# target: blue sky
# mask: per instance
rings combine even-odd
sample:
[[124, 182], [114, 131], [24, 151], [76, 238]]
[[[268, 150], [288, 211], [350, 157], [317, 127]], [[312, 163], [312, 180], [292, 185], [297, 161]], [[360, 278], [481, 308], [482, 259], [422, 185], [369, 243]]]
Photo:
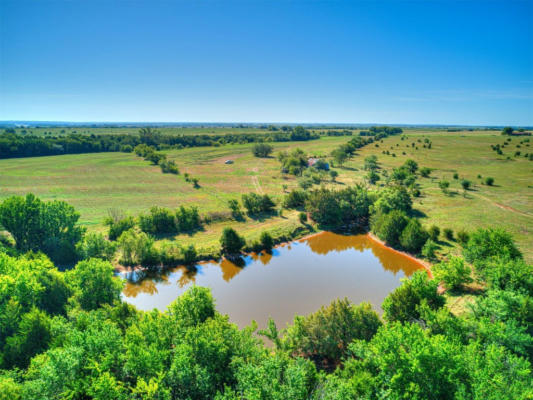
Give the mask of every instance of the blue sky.
[[116, 121], [283, 122], [533, 125], [533, 1], [267, 1], [62, 1], [0, 1], [0, 120]]

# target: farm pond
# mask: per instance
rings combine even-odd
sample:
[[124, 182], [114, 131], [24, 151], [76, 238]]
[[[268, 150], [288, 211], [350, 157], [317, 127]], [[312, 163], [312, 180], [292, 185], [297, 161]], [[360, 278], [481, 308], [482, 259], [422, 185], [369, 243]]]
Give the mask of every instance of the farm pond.
[[329, 232], [323, 232], [313, 236], [275, 247], [271, 253], [251, 254], [243, 257], [243, 265], [237, 265], [228, 260], [200, 263], [193, 268], [177, 267], [156, 276], [145, 275], [143, 271], [132, 271], [120, 273], [126, 282], [122, 295], [123, 299], [142, 310], [158, 309], [162, 311], [191, 285], [205, 286], [211, 288], [217, 309], [220, 313], [229, 315], [230, 320], [242, 328], [255, 319], [261, 329], [265, 327], [269, 317], [273, 318], [280, 329], [292, 321], [296, 314], [305, 315], [313, 312], [337, 298], [346, 297], [356, 304], [366, 301], [371, 303], [378, 312], [382, 311], [380, 307], [383, 300], [388, 294], [401, 284], [400, 279], [424, 267], [415, 260], [385, 246], [366, 235], [341, 235]]

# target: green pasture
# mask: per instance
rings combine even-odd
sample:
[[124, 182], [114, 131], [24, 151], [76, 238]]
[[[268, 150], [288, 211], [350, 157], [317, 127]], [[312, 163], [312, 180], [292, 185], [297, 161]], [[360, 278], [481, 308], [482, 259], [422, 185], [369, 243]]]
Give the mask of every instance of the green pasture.
[[[163, 174], [158, 166], [154, 166], [134, 154], [122, 153], [100, 153], [0, 160], [0, 199], [32, 192], [45, 200], [60, 199], [69, 202], [81, 213], [81, 222], [91, 229], [103, 230], [102, 221], [110, 208], [120, 209], [132, 215], [137, 215], [155, 205], [173, 208], [183, 205], [197, 205], [202, 213], [227, 210], [227, 201], [248, 192], [268, 193], [280, 202], [284, 194], [284, 185], [288, 190], [297, 187], [297, 178], [280, 173], [280, 164], [275, 157], [277, 151], [300, 147], [312, 156], [327, 156], [334, 148], [348, 141], [350, 137], [323, 137], [318, 140], [306, 142], [274, 143], [274, 157], [263, 159], [252, 157], [250, 144], [185, 149], [167, 151], [168, 157], [176, 162], [180, 170], [180, 175]], [[472, 230], [478, 227], [501, 226], [513, 234], [528, 260], [533, 260], [533, 246], [531, 242], [533, 223], [532, 173], [533, 163], [522, 157], [513, 157], [516, 146], [522, 139], [513, 138], [501, 157], [491, 150], [490, 145], [504, 142], [505, 138], [492, 131], [471, 131], [451, 132], [418, 129], [405, 131], [405, 141], [398, 136], [387, 138], [377, 147], [370, 145], [358, 151], [356, 155], [341, 168], [334, 168], [339, 172], [338, 183], [326, 183], [339, 188], [356, 183], [365, 183], [363, 165], [365, 156], [376, 154], [382, 171], [401, 165], [408, 158], [414, 159], [422, 167], [433, 168], [430, 178], [418, 178], [423, 196], [415, 200], [415, 207], [420, 213], [424, 226], [434, 225], [445, 228]], [[228, 222], [212, 224], [192, 236], [180, 236], [178, 240], [204, 247], [215, 246], [222, 228], [230, 223], [249, 238], [254, 239], [263, 229], [289, 231], [298, 225], [296, 212], [284, 210], [282, 215], [262, 220], [247, 219], [243, 222]], [[444, 178], [451, 183], [450, 194], [446, 195], [438, 188], [438, 181]], [[199, 179], [200, 187], [196, 189], [184, 179], [184, 172]], [[442, 252], [456, 251], [456, 243], [442, 241]], [[460, 185], [462, 177], [473, 183], [472, 189], [464, 193]], [[482, 184], [482, 179], [488, 176], [494, 177], [495, 185], [491, 187]], [[432, 149], [423, 148], [420, 142], [426, 137], [432, 141]], [[521, 144], [521, 154], [532, 151], [532, 147]], [[460, 175], [458, 180], [452, 179], [455, 171]], [[413, 141], [418, 146], [418, 150], [410, 146]], [[230, 158], [234, 164], [224, 164]], [[388, 150], [391, 155], [381, 154]]]

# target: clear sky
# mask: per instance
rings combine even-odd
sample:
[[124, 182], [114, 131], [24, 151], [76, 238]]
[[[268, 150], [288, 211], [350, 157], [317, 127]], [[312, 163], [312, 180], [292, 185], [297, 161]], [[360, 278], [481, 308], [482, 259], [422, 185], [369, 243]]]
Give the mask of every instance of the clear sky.
[[208, 1], [204, 0], [178, 1], [94, 1], [0, 0], [0, 120], [224, 122], [302, 122], [533, 125], [533, 1], [435, 1], [273, 1]]

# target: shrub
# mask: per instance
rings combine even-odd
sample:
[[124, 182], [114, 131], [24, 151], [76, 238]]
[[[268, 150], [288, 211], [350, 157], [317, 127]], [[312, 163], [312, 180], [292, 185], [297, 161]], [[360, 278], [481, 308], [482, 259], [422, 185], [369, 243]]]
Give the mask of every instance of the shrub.
[[420, 169], [420, 175], [423, 177], [429, 177], [430, 173], [431, 173], [431, 169], [427, 167], [424, 167]]
[[175, 233], [177, 232], [175, 216], [171, 210], [164, 208], [155, 206], [150, 209], [149, 214], [143, 214], [139, 215], [139, 227], [143, 232], [155, 234], [164, 234]]
[[232, 199], [228, 201], [228, 205], [231, 211], [231, 213], [234, 219], [239, 220], [243, 219], [243, 215], [239, 204], [237, 200], [233, 199]]
[[388, 187], [383, 190], [379, 192], [377, 199], [372, 207], [372, 213], [387, 213], [393, 210], [397, 210], [407, 212], [411, 210], [412, 204], [412, 200], [406, 188], [402, 186], [395, 186], [391, 187]]
[[272, 153], [273, 149], [274, 148], [270, 145], [265, 143], [256, 143], [252, 148], [252, 152], [255, 157], [259, 157], [263, 158], [267, 157]]
[[417, 219], [411, 218], [401, 234], [399, 240], [402, 247], [403, 248], [411, 252], [415, 253], [419, 252], [424, 244], [427, 240], [429, 235], [428, 234]]
[[380, 180], [380, 177], [378, 173], [377, 174], [374, 170], [370, 170], [366, 177], [368, 181], [370, 184], [374, 184]]
[[438, 240], [440, 233], [440, 229], [436, 225], [432, 225], [428, 230], [429, 237], [434, 241], [438, 241]]
[[373, 215], [371, 219], [371, 229], [381, 240], [385, 241], [388, 245], [395, 246], [399, 244], [400, 235], [410, 220], [403, 211], [398, 210], [394, 210], [387, 214], [381, 213]]
[[490, 258], [490, 259], [479, 262], [476, 262], [476, 272], [479, 277], [486, 282], [491, 289], [503, 290], [521, 292], [529, 296], [533, 296], [533, 265], [527, 263], [522, 259], [510, 259], [504, 256]]
[[504, 256], [510, 259], [519, 259], [523, 256], [516, 246], [510, 234], [502, 229], [479, 229], [471, 235], [463, 249], [463, 254], [468, 262], [480, 261], [495, 256]]
[[335, 300], [327, 307], [322, 307], [316, 312], [305, 317], [299, 316], [295, 317], [293, 325], [288, 328], [287, 333], [284, 339], [293, 355], [301, 355], [314, 361], [319, 368], [325, 368], [329, 369], [336, 366], [344, 356], [349, 344], [356, 339], [368, 341], [374, 336], [382, 324], [378, 315], [372, 308], [369, 303], [362, 303], [356, 306], [346, 299]]
[[197, 256], [197, 252], [195, 247], [192, 243], [190, 245], [182, 249], [183, 261], [186, 264], [193, 264], [196, 260]]
[[338, 172], [334, 170], [330, 170], [329, 173], [330, 176], [332, 181], [335, 182], [336, 179], [338, 175]]
[[109, 216], [104, 220], [104, 224], [109, 227], [108, 234], [109, 240], [115, 240], [124, 232], [134, 227], [135, 225], [135, 221], [133, 217], [129, 216], [123, 216], [119, 211], [109, 210]]
[[299, 208], [304, 206], [306, 201], [308, 197], [307, 193], [302, 190], [292, 190], [285, 198], [283, 202], [283, 206], [286, 208], [291, 209]]
[[471, 181], [464, 179], [461, 181], [461, 185], [462, 187], [465, 191], [469, 189], [470, 189], [471, 185]]
[[220, 240], [222, 252], [227, 255], [238, 254], [245, 245], [245, 240], [239, 235], [237, 233], [233, 228], [227, 227], [223, 230]]
[[439, 187], [442, 191], [442, 192], [446, 194], [448, 193], [448, 189], [450, 185], [449, 181], [443, 180], [439, 182]]
[[459, 177], [458, 173], [454, 173], [453, 175], [453, 179], [457, 180]]
[[494, 182], [494, 178], [492, 177], [486, 177], [484, 181], [485, 185], [489, 186], [493, 186]]
[[260, 242], [261, 248], [267, 252], [271, 252], [274, 245], [274, 241], [272, 237], [268, 232], [264, 231], [263, 231], [260, 236]]
[[116, 250], [116, 244], [107, 240], [102, 233], [88, 232], [84, 237], [83, 241], [78, 244], [78, 252], [81, 259], [98, 258], [109, 261], [111, 261], [113, 257]]
[[406, 160], [402, 167], [406, 169], [412, 174], [414, 174], [418, 169], [418, 165], [414, 160], [410, 159]]
[[262, 213], [272, 212], [275, 206], [275, 204], [271, 198], [266, 194], [262, 195], [262, 196], [255, 193], [251, 193], [247, 194], [242, 194], [242, 202], [248, 213], [252, 215]]
[[202, 225], [200, 216], [199, 215], [198, 208], [193, 206], [189, 207], [181, 206], [175, 211], [175, 220], [176, 228], [177, 232], [190, 232], [201, 228]]
[[305, 212], [300, 212], [299, 215], [299, 219], [300, 223], [305, 224], [306, 224], [308, 220], [307, 213]]
[[457, 232], [457, 239], [460, 244], [464, 246], [468, 241], [469, 239], [469, 234], [464, 230], [460, 230], [458, 231]]
[[438, 247], [438, 246], [433, 240], [429, 239], [428, 239], [422, 248], [421, 254], [425, 257], [430, 260], [434, 260], [436, 257], [435, 252], [437, 251]]
[[443, 282], [446, 288], [450, 290], [455, 290], [460, 288], [464, 284], [472, 283], [471, 270], [469, 266], [465, 264], [464, 259], [457, 257], [452, 257], [446, 262], [442, 262], [433, 266], [432, 270], [436, 279]]
[[170, 160], [164, 160], [159, 163], [161, 169], [163, 173], [166, 173], [179, 174], [179, 171], [174, 161]]
[[444, 228], [443, 232], [446, 239], [451, 240], [455, 239], [454, 238], [453, 234], [453, 230], [450, 228]]
[[132, 229], [122, 233], [118, 240], [118, 247], [121, 253], [120, 263], [124, 265], [137, 265], [154, 266], [160, 262], [160, 258], [158, 253], [154, 247], [154, 239], [150, 236], [143, 232], [137, 232]]
[[436, 309], [442, 307], [445, 302], [445, 298], [437, 293], [438, 281], [429, 279], [426, 271], [417, 271], [412, 275], [410, 279], [403, 278], [401, 286], [396, 289], [386, 297], [382, 305], [384, 312], [383, 318], [389, 322], [399, 321], [402, 322], [408, 322], [416, 320], [420, 318], [419, 307], [424, 300], [431, 309]]

